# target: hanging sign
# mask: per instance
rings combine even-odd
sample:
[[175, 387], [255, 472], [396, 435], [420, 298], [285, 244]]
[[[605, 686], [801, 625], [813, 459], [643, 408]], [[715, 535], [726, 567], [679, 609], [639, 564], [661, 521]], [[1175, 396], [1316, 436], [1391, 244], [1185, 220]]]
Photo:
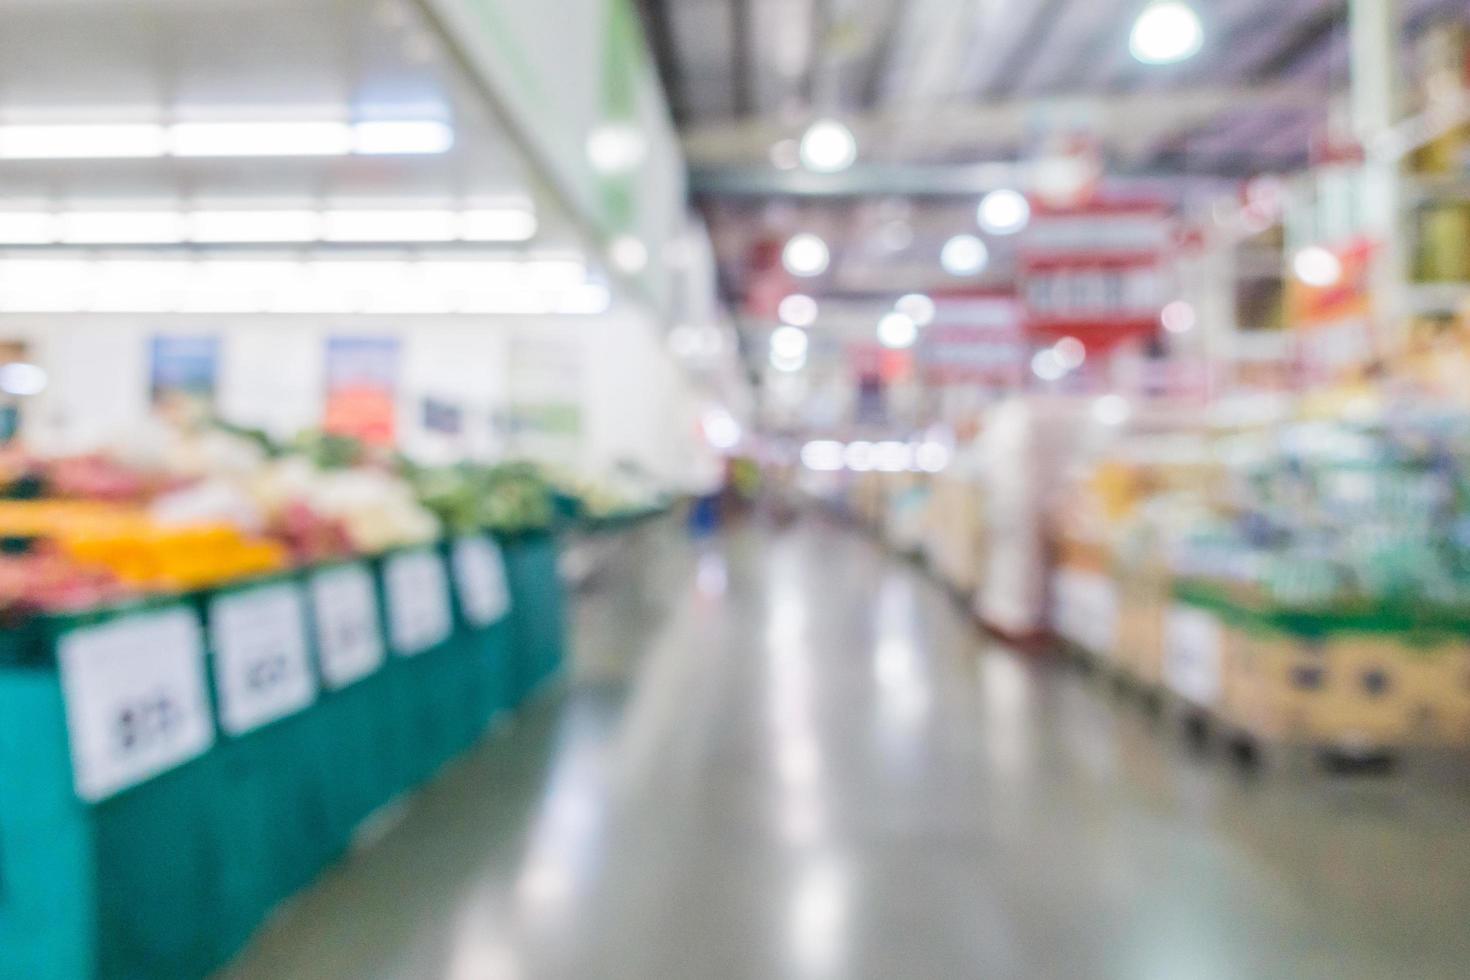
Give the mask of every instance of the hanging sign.
[[510, 599], [501, 551], [494, 542], [483, 536], [461, 537], [454, 542], [451, 557], [459, 599], [466, 618], [472, 625], [483, 627], [498, 621], [509, 612]]
[[376, 445], [392, 445], [396, 434], [396, 395], [400, 352], [398, 339], [389, 337], [331, 337], [326, 342], [326, 392], [323, 428], [330, 434], [348, 436]]
[[196, 614], [182, 606], [127, 616], [96, 626], [77, 628], [62, 636], [57, 647], [76, 792], [86, 802], [97, 802], [201, 755], [212, 745], [214, 734], [205, 675], [202, 638]]
[[384, 578], [388, 611], [390, 644], [396, 654], [414, 657], [449, 639], [453, 627], [444, 565], [437, 553], [428, 549], [398, 552], [390, 557], [384, 563]]
[[310, 665], [306, 640], [304, 606], [301, 590], [295, 585], [283, 582], [216, 596], [210, 603], [209, 624], [222, 729], [238, 736], [306, 708], [316, 697], [316, 683]]
[[935, 294], [935, 318], [924, 330], [916, 350], [916, 359], [921, 376], [927, 385], [976, 384], [1001, 387], [1016, 387], [1022, 382], [1025, 357], [1025, 341], [1021, 306], [1012, 294]]
[[316, 641], [324, 681], [329, 688], [340, 689], [376, 671], [384, 661], [384, 649], [379, 627], [373, 580], [367, 566], [355, 563], [322, 570], [312, 575], [309, 582]]
[[1090, 351], [1106, 350], [1132, 338], [1155, 335], [1159, 326], [1159, 316], [1166, 299], [1162, 258], [1171, 236], [1165, 208], [1156, 204], [1114, 204], [1100, 202], [1067, 211], [1036, 210], [1020, 242], [1018, 277], [1027, 333], [1036, 343], [1047, 343], [1068, 335], [1082, 341]]

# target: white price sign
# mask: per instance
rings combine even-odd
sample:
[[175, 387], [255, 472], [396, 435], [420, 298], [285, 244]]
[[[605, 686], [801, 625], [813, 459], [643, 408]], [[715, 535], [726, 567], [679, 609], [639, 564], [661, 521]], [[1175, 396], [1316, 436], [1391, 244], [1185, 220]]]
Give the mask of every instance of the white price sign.
[[448, 639], [453, 627], [444, 565], [437, 554], [430, 550], [417, 550], [394, 554], [385, 561], [384, 571], [391, 646], [396, 653], [406, 656], [418, 655]]
[[76, 790], [81, 799], [95, 803], [203, 754], [213, 743], [214, 734], [205, 675], [201, 630], [195, 613], [184, 607], [174, 608], [121, 618], [104, 624], [72, 630], [59, 639], [58, 655]]
[[451, 557], [459, 598], [466, 617], [475, 626], [487, 626], [504, 617], [510, 609], [510, 599], [501, 552], [497, 545], [486, 537], [475, 536], [456, 539]]
[[1108, 577], [1096, 572], [1065, 568], [1056, 573], [1053, 582], [1053, 603], [1052, 618], [1053, 628], [1058, 635], [1092, 653], [1110, 657], [1116, 654], [1119, 607], [1116, 587]]
[[210, 603], [209, 620], [222, 728], [230, 734], [243, 734], [303, 709], [314, 701], [316, 690], [306, 643], [304, 605], [301, 590], [293, 584], [282, 583], [219, 596]]
[[1183, 698], [1197, 705], [1208, 707], [1216, 703], [1221, 691], [1223, 648], [1223, 631], [1217, 618], [1207, 611], [1186, 605], [1175, 604], [1168, 611], [1164, 625], [1163, 677], [1168, 687]]
[[384, 660], [384, 648], [379, 629], [373, 579], [367, 567], [359, 563], [322, 570], [313, 575], [309, 583], [316, 639], [323, 679], [329, 688], [340, 689], [376, 671]]

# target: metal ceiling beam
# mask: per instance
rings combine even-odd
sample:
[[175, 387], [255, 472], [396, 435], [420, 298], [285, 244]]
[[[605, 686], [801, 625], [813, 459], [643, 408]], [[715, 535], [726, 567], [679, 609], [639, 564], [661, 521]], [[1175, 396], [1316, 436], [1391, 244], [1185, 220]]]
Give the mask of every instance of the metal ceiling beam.
[[685, 97], [683, 71], [673, 36], [671, 17], [668, 0], [638, 0], [638, 9], [658, 67], [671, 115], [676, 125], [681, 125], [689, 118]]
[[[1121, 93], [1100, 97], [1092, 94], [1047, 100], [1016, 100], [987, 103], [941, 105], [922, 112], [911, 106], [889, 106], [845, 119], [862, 146], [883, 147], [887, 158], [898, 159], [959, 148], [1000, 145], [1018, 147], [1031, 136], [1037, 108], [1050, 104], [1066, 105], [1070, 114], [1084, 114], [1095, 122], [1093, 129], [1107, 143], [1127, 154], [1149, 146], [1157, 139], [1203, 123], [1221, 113], [1242, 107], [1314, 107], [1322, 105], [1324, 93], [1315, 87], [1280, 85], [1168, 92]], [[688, 130], [683, 141], [686, 157], [694, 167], [765, 163], [770, 145], [793, 134], [790, 121], [779, 117], [763, 117]]]
[[[696, 196], [739, 197], [784, 197], [837, 200], [870, 197], [972, 197], [1000, 187], [1028, 187], [1032, 167], [1010, 163], [985, 163], [969, 165], [907, 165], [869, 164], [855, 166], [840, 174], [816, 174], [800, 170], [786, 171], [742, 165], [691, 167], [690, 190]], [[1134, 174], [1116, 180], [1135, 190], [1176, 191], [1181, 180], [1208, 180], [1235, 181], [1261, 171], [1265, 161], [1231, 160], [1210, 172], [1195, 170], [1187, 174], [1163, 171]]]
[[1045, 0], [1035, 8], [1024, 29], [1005, 53], [1001, 68], [994, 75], [984, 94], [993, 98], [1015, 93], [1019, 82], [1043, 45], [1047, 35], [1054, 29], [1059, 16], [1069, 0]]
[[1302, 21], [1294, 28], [1279, 48], [1270, 56], [1252, 69], [1248, 77], [1252, 82], [1267, 82], [1287, 72], [1296, 62], [1309, 55], [1319, 46], [1330, 41], [1334, 33], [1340, 29], [1346, 34], [1347, 3], [1343, 2], [1333, 2]]
[[751, 0], [731, 0], [731, 65], [735, 115], [742, 119], [750, 116], [755, 110], [751, 45], [752, 39], [752, 21]]

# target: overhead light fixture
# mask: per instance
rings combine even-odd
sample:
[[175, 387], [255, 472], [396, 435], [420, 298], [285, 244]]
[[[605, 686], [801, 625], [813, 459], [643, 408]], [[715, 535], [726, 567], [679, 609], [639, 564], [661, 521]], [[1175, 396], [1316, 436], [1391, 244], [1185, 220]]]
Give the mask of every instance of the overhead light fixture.
[[844, 449], [843, 458], [845, 467], [855, 472], [866, 472], [872, 470], [874, 464], [873, 455], [874, 448], [871, 442], [859, 440], [847, 444]]
[[1160, 315], [1160, 321], [1165, 330], [1171, 333], [1180, 334], [1185, 333], [1193, 329], [1197, 321], [1197, 316], [1195, 308], [1191, 303], [1183, 300], [1175, 300], [1165, 305]]
[[1201, 50], [1204, 38], [1203, 28], [1197, 13], [1183, 0], [1156, 0], [1143, 9], [1133, 25], [1129, 40], [1129, 50], [1133, 57], [1144, 64], [1159, 65], [1179, 62], [1192, 57]]
[[200, 121], [171, 123], [0, 125], [0, 159], [26, 160], [154, 158], [168, 156], [193, 157], [231, 157], [443, 154], [455, 145], [454, 127], [439, 120], [375, 120], [352, 123], [340, 120], [292, 121]]
[[455, 142], [454, 128], [444, 122], [432, 120], [419, 120], [399, 121], [384, 120], [359, 122], [351, 126], [351, 142], [352, 152], [363, 155], [426, 155], [441, 154], [450, 150]]
[[346, 122], [192, 122], [172, 125], [168, 131], [169, 148], [172, 155], [184, 157], [330, 156], [347, 155], [355, 149], [353, 127]]
[[917, 339], [918, 329], [914, 320], [906, 314], [896, 311], [887, 314], [880, 319], [877, 330], [878, 341], [885, 347], [891, 349], [904, 349], [912, 346]]
[[919, 327], [925, 327], [932, 323], [936, 314], [936, 306], [931, 297], [921, 293], [913, 293], [902, 296], [895, 304], [895, 310], [907, 316]]
[[185, 241], [185, 223], [182, 215], [176, 212], [69, 212], [59, 215], [59, 232], [56, 240], [64, 244], [176, 244]]
[[945, 244], [941, 252], [941, 263], [946, 272], [957, 277], [973, 276], [983, 271], [988, 262], [988, 250], [984, 242], [974, 235], [962, 234], [950, 238]]
[[1106, 426], [1115, 426], [1123, 424], [1129, 417], [1132, 411], [1128, 402], [1123, 396], [1117, 394], [1108, 394], [1097, 399], [1092, 405], [1092, 414], [1095, 420]]
[[799, 233], [787, 241], [782, 253], [783, 266], [792, 274], [801, 277], [815, 277], [826, 271], [830, 262], [830, 251], [825, 241], [819, 236], [809, 233]]
[[1307, 285], [1318, 288], [1326, 288], [1335, 285], [1341, 278], [1343, 270], [1341, 261], [1338, 256], [1328, 249], [1320, 246], [1309, 246], [1298, 251], [1293, 258], [1292, 264], [1293, 272], [1300, 281]]
[[823, 119], [814, 122], [807, 128], [800, 141], [799, 152], [801, 163], [809, 170], [819, 173], [836, 173], [849, 168], [856, 160], [858, 151], [856, 141], [850, 129], [842, 123], [833, 119]]
[[915, 447], [913, 452], [915, 468], [922, 472], [933, 473], [941, 472], [947, 468], [951, 460], [952, 453], [948, 447], [941, 443], [933, 441], [926, 441]]
[[459, 216], [459, 236], [463, 241], [480, 242], [515, 242], [528, 241], [535, 237], [538, 230], [538, 220], [534, 211], [528, 207], [512, 207], [496, 209], [483, 208], [464, 211]]
[[773, 358], [789, 361], [806, 358], [810, 342], [805, 332], [796, 326], [782, 326], [773, 331], [770, 338], [770, 351]]
[[647, 247], [640, 238], [625, 234], [613, 239], [609, 246], [609, 257], [613, 265], [621, 272], [632, 275], [642, 272], [647, 266], [649, 255]]
[[323, 214], [323, 240], [330, 242], [413, 242], [450, 241], [457, 238], [457, 216], [455, 212], [443, 210], [331, 210]]
[[194, 212], [187, 216], [188, 240], [201, 243], [306, 242], [320, 240], [322, 233], [322, 215], [313, 211], [262, 211], [231, 210]]
[[66, 159], [147, 158], [163, 156], [166, 151], [166, 130], [161, 124], [139, 124], [59, 125], [0, 125], [0, 159]]
[[778, 305], [778, 317], [784, 323], [797, 327], [809, 327], [815, 323], [819, 314], [819, 308], [815, 299], [805, 294], [792, 294], [783, 298]]
[[605, 175], [621, 175], [631, 172], [644, 161], [647, 151], [647, 140], [639, 128], [628, 122], [607, 122], [594, 127], [586, 138], [586, 153], [594, 169]]
[[46, 388], [48, 381], [47, 371], [35, 365], [24, 362], [12, 362], [0, 366], [0, 390], [9, 395], [23, 397], [37, 395]]
[[1031, 364], [1032, 371], [1035, 376], [1044, 381], [1056, 381], [1067, 373], [1067, 369], [1061, 358], [1053, 348], [1049, 347], [1037, 352], [1033, 357]]
[[772, 350], [769, 360], [771, 365], [775, 370], [786, 373], [793, 373], [798, 372], [805, 368], [807, 361], [807, 356], [804, 352], [800, 356], [792, 357], [782, 357]]
[[738, 445], [742, 437], [741, 427], [736, 419], [726, 409], [712, 409], [704, 414], [702, 424], [707, 440], [711, 447], [720, 450], [729, 450]]
[[60, 233], [60, 223], [56, 215], [48, 212], [0, 212], [0, 244], [11, 244], [22, 245], [55, 243]]
[[1016, 190], [1008, 189], [999, 189], [986, 193], [977, 209], [977, 221], [982, 230], [994, 235], [1008, 235], [1020, 232], [1030, 221], [1030, 206], [1025, 196]]
[[1062, 366], [1068, 371], [1078, 369], [1086, 360], [1086, 346], [1076, 337], [1067, 336], [1062, 338], [1055, 343], [1052, 348]]
[[845, 446], [840, 442], [833, 440], [813, 440], [803, 445], [800, 456], [803, 464], [806, 468], [819, 472], [835, 472], [844, 469]]

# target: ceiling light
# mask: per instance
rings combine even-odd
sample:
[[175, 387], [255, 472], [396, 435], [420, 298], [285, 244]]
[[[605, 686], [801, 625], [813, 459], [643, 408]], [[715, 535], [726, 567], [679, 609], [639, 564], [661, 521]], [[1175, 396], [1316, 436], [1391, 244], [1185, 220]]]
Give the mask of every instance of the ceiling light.
[[845, 448], [842, 443], [831, 440], [815, 440], [805, 444], [800, 452], [803, 465], [812, 470], [820, 472], [839, 472], [844, 466], [844, 456]]
[[187, 217], [189, 241], [205, 243], [296, 242], [316, 241], [322, 236], [321, 215], [312, 211], [238, 211], [196, 211]]
[[907, 471], [913, 467], [913, 450], [907, 443], [895, 441], [884, 441], [873, 445], [873, 458], [874, 468], [882, 472], [898, 473]]
[[1199, 17], [1189, 5], [1181, 0], [1158, 0], [1149, 4], [1139, 15], [1133, 26], [1129, 41], [1130, 54], [1144, 64], [1167, 64], [1186, 60], [1199, 52], [1203, 43], [1203, 29]]
[[803, 294], [792, 294], [783, 298], [778, 305], [778, 317], [784, 323], [797, 327], [809, 327], [817, 320], [819, 313], [818, 303], [811, 297]]
[[931, 441], [927, 441], [915, 447], [913, 455], [916, 468], [924, 472], [933, 473], [941, 472], [948, 467], [951, 459], [951, 451], [942, 443]]
[[844, 463], [847, 468], [856, 472], [865, 472], [873, 469], [873, 445], [866, 441], [855, 441], [847, 444], [843, 451]]
[[800, 371], [806, 366], [807, 358], [805, 352], [796, 357], [782, 357], [773, 350], [770, 355], [770, 364], [776, 370], [787, 373], [792, 373]]
[[740, 442], [742, 435], [741, 427], [734, 417], [725, 409], [715, 409], [705, 413], [702, 423], [706, 437], [711, 447], [720, 450], [732, 449]]
[[647, 141], [640, 129], [628, 122], [611, 122], [598, 125], [588, 134], [586, 141], [586, 151], [588, 158], [595, 170], [604, 175], [621, 175], [631, 172], [644, 161], [647, 151]]
[[514, 242], [527, 241], [535, 237], [538, 229], [538, 221], [535, 212], [527, 208], [503, 208], [499, 209], [473, 209], [461, 213], [459, 235], [462, 240], [484, 242]]
[[185, 241], [185, 230], [183, 216], [176, 212], [68, 212], [59, 216], [60, 229], [58, 240], [65, 244], [175, 244]]
[[13, 396], [29, 396], [38, 394], [46, 388], [48, 380], [47, 372], [36, 365], [24, 362], [12, 362], [0, 366], [0, 391]]
[[414, 121], [379, 121], [361, 122], [352, 126], [351, 137], [352, 152], [364, 155], [404, 155], [443, 154], [453, 147], [455, 141], [454, 128], [442, 122], [429, 120]]
[[1036, 353], [1033, 357], [1031, 364], [1032, 370], [1036, 377], [1044, 381], [1056, 381], [1066, 374], [1067, 369], [1054, 349], [1046, 348]]
[[0, 244], [49, 244], [55, 242], [59, 233], [59, 224], [56, 215], [46, 212], [0, 212]]
[[783, 249], [782, 258], [784, 267], [793, 275], [804, 277], [812, 277], [820, 275], [827, 270], [830, 260], [830, 251], [824, 240], [815, 234], [801, 233], [790, 238]]
[[1109, 426], [1117, 426], [1126, 421], [1131, 413], [1131, 409], [1128, 402], [1123, 396], [1116, 394], [1110, 394], [1097, 398], [1092, 407], [1092, 415], [1099, 423]]
[[1337, 283], [1342, 275], [1342, 262], [1332, 251], [1320, 246], [1310, 246], [1295, 253], [1292, 264], [1293, 272], [1299, 280], [1307, 285], [1319, 288], [1329, 287]]
[[895, 304], [895, 310], [909, 317], [918, 327], [925, 327], [932, 323], [936, 314], [936, 307], [934, 302], [929, 296], [919, 293], [913, 293], [901, 297]]
[[624, 234], [614, 238], [609, 247], [609, 257], [613, 265], [621, 272], [631, 275], [642, 272], [647, 266], [649, 255], [647, 247], [638, 237]]
[[442, 210], [406, 210], [326, 211], [323, 216], [323, 239], [332, 242], [376, 242], [449, 241], [456, 237], [457, 216], [455, 212]]
[[914, 319], [900, 312], [892, 312], [882, 317], [878, 323], [877, 334], [880, 343], [885, 347], [891, 349], [904, 349], [912, 346], [917, 339], [918, 329]]
[[0, 125], [0, 159], [60, 159], [145, 158], [162, 156], [166, 151], [165, 129], [158, 124], [106, 124], [102, 125]]
[[1169, 333], [1180, 334], [1188, 332], [1196, 325], [1197, 319], [1196, 311], [1193, 305], [1183, 300], [1175, 300], [1165, 305], [1160, 315], [1161, 324]]
[[787, 361], [805, 358], [809, 345], [808, 337], [804, 331], [794, 326], [782, 326], [773, 331], [770, 338], [770, 349], [772, 357]]
[[972, 276], [982, 272], [988, 261], [988, 250], [983, 241], [974, 235], [962, 234], [953, 237], [946, 242], [941, 253], [941, 263], [946, 272], [957, 277]]
[[1067, 370], [1073, 370], [1081, 366], [1086, 358], [1086, 347], [1078, 338], [1068, 336], [1058, 340], [1053, 346], [1053, 350], [1062, 366]]
[[857, 157], [857, 145], [851, 130], [839, 121], [828, 119], [813, 122], [802, 136], [799, 149], [800, 160], [807, 169], [819, 173], [835, 173], [846, 169], [854, 163]]
[[169, 148], [173, 155], [185, 157], [325, 156], [345, 155], [353, 151], [355, 140], [353, 127], [343, 122], [201, 122], [176, 124], [168, 128]]
[[977, 220], [982, 230], [995, 235], [1007, 235], [1019, 232], [1025, 228], [1030, 218], [1030, 206], [1025, 196], [1017, 191], [1009, 189], [997, 189], [985, 195], [977, 210]]

